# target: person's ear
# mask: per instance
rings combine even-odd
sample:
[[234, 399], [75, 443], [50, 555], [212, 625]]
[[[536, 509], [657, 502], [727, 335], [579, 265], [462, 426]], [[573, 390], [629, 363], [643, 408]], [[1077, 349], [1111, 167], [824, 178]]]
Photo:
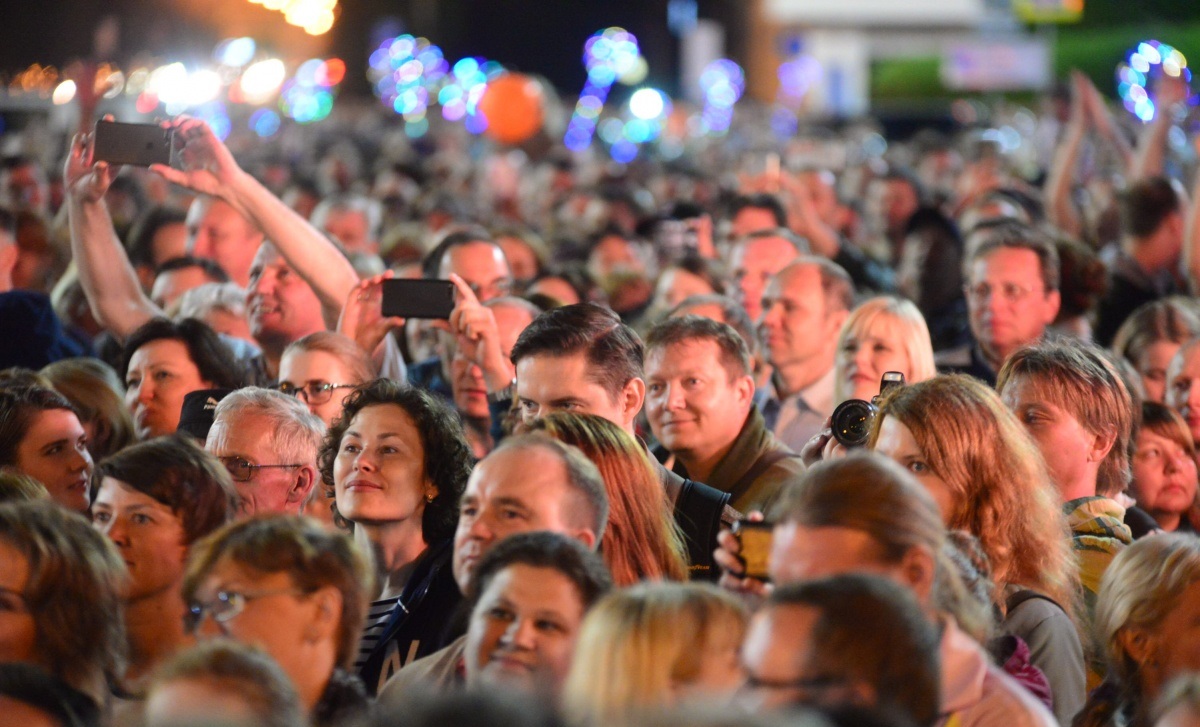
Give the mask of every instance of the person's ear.
[[1057, 290], [1046, 292], [1043, 310], [1043, 322], [1048, 325], [1054, 322], [1059, 312], [1061, 304], [1061, 293]]
[[903, 581], [914, 593], [922, 604], [930, 604], [933, 595], [936, 573], [936, 556], [926, 546], [914, 546], [909, 548], [902, 558], [900, 565], [900, 575]]
[[287, 503], [306, 502], [316, 482], [316, 475], [315, 468], [311, 465], [305, 465], [297, 469], [295, 478], [287, 493]]
[[849, 315], [851, 311], [845, 310], [839, 310], [831, 313], [827, 316], [827, 334], [831, 342], [836, 346], [838, 334]]
[[632, 423], [642, 408], [645, 396], [646, 388], [644, 380], [638, 377], [634, 377], [625, 384], [620, 395], [620, 404], [624, 420]]
[[312, 644], [337, 638], [337, 632], [341, 622], [342, 612], [344, 606], [341, 592], [333, 584], [322, 587], [308, 595], [310, 617], [303, 632], [305, 640]]
[[595, 533], [589, 529], [585, 528], [579, 528], [570, 533], [570, 536], [581, 543], [590, 550], [595, 550], [597, 546], [597, 538]]
[[1100, 462], [1106, 458], [1114, 445], [1116, 437], [1115, 433], [1111, 432], [1102, 432], [1094, 435], [1092, 443], [1088, 451], [1087, 458], [1088, 462]]
[[748, 375], [738, 377], [735, 383], [735, 388], [739, 405], [743, 405], [752, 402], [755, 391], [755, 386], [753, 377]]
[[1120, 646], [1129, 656], [1142, 669], [1152, 666], [1151, 662], [1155, 660], [1155, 646], [1151, 637], [1145, 630], [1134, 628], [1124, 628], [1117, 632], [1117, 639]]

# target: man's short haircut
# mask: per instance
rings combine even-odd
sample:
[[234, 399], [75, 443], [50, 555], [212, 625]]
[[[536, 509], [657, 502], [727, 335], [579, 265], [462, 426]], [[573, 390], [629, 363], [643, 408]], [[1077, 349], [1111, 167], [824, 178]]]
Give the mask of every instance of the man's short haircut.
[[800, 255], [776, 276], [781, 278], [786, 271], [796, 267], [807, 266], [816, 266], [827, 312], [838, 311], [849, 311], [854, 308], [856, 291], [852, 278], [840, 265], [824, 257], [813, 255]]
[[187, 435], [181, 433], [137, 443], [101, 461], [92, 473], [88, 491], [89, 503], [94, 505], [104, 478], [112, 478], [168, 507], [182, 522], [185, 543], [189, 544], [231, 521], [237, 512], [238, 497], [228, 470], [212, 455], [204, 450]]
[[225, 270], [216, 262], [208, 258], [197, 257], [190, 255], [184, 255], [169, 259], [160, 264], [155, 270], [155, 276], [170, 272], [196, 267], [202, 270], [209, 282], [216, 283], [224, 283], [231, 280]]
[[242, 426], [237, 420], [242, 416], [255, 415], [267, 418], [272, 436], [270, 449], [288, 464], [298, 463], [316, 466], [318, 452], [325, 434], [325, 426], [320, 418], [312, 414], [298, 398], [273, 390], [257, 387], [247, 387], [232, 392], [221, 400], [214, 412], [214, 424], [209, 433], [211, 439], [219, 424], [225, 427]]
[[1123, 228], [1128, 235], [1135, 238], [1144, 238], [1156, 232], [1163, 223], [1171, 214], [1179, 212], [1183, 206], [1178, 193], [1169, 178], [1161, 176], [1152, 176], [1133, 183], [1120, 197], [1120, 215]]
[[610, 309], [591, 303], [580, 303], [546, 311], [533, 320], [520, 335], [512, 350], [511, 361], [516, 366], [522, 359], [532, 356], [565, 357], [583, 353], [587, 361], [589, 377], [604, 389], [614, 401], [630, 380], [643, 377], [643, 344], [635, 331], [621, 321], [618, 315]]
[[730, 325], [742, 339], [752, 357], [757, 353], [759, 347], [756, 329], [744, 307], [732, 297], [726, 295], [712, 294], [691, 295], [679, 303], [667, 313], [667, 318], [687, 315], [691, 309], [703, 306], [715, 306], [720, 310], [726, 324]]
[[1113, 366], [1098, 348], [1070, 342], [1043, 342], [1023, 347], [1012, 353], [998, 372], [996, 390], [1000, 392], [1017, 377], [1023, 377], [1036, 386], [1038, 396], [1068, 412], [1087, 430], [1094, 434], [1108, 434], [1114, 438], [1110, 452], [1100, 464], [1097, 480], [1097, 495], [1112, 497], [1125, 490], [1132, 477], [1129, 452], [1134, 422], [1133, 403], [1129, 392]]
[[233, 282], [209, 282], [186, 291], [176, 300], [176, 319], [193, 318], [204, 320], [216, 311], [244, 319], [246, 312], [246, 291]]
[[817, 613], [807, 648], [808, 662], [801, 667], [805, 672], [840, 682], [855, 682], [869, 685], [875, 696], [877, 710], [886, 713], [901, 712], [915, 725], [932, 725], [939, 715], [940, 687], [939, 633], [923, 612], [914, 595], [901, 585], [880, 576], [852, 573], [824, 579], [780, 586], [768, 597], [767, 608], [797, 607], [811, 609]]
[[186, 211], [175, 207], [158, 205], [148, 209], [136, 219], [129, 233], [127, 250], [132, 265], [153, 268], [157, 265], [154, 256], [154, 236], [164, 227], [175, 224], [186, 225]]
[[973, 232], [968, 235], [966, 243], [967, 254], [964, 260], [963, 276], [969, 281], [974, 262], [999, 249], [1027, 250], [1034, 253], [1038, 258], [1042, 281], [1046, 292], [1058, 290], [1060, 285], [1060, 264], [1057, 248], [1049, 237], [1034, 227], [1017, 221], [1006, 220]]
[[316, 520], [307, 516], [270, 514], [235, 522], [196, 542], [190, 551], [181, 592], [186, 603], [193, 603], [198, 590], [214, 567], [225, 558], [255, 574], [266, 576], [282, 572], [288, 574], [299, 590], [310, 593], [326, 586], [337, 587], [342, 599], [342, 612], [336, 637], [336, 665], [348, 670], [354, 662], [374, 583], [374, 577], [368, 559], [347, 533], [328, 529]]
[[602, 539], [607, 524], [608, 510], [608, 499], [604, 481], [595, 464], [578, 449], [545, 434], [535, 433], [508, 437], [488, 456], [494, 456], [500, 453], [536, 448], [548, 451], [562, 462], [567, 472], [567, 483], [575, 501], [572, 507], [564, 508], [569, 517], [578, 518], [577, 525], [586, 527], [594, 533], [597, 547]]
[[307, 723], [307, 718], [293, 683], [277, 662], [257, 647], [224, 638], [203, 641], [176, 654], [154, 672], [148, 695], [174, 682], [200, 682], [233, 696], [241, 703], [250, 707], [255, 718], [253, 724], [263, 727], [290, 727]]
[[697, 315], [687, 315], [668, 318], [658, 323], [648, 332], [646, 342], [647, 358], [652, 350], [693, 341], [712, 341], [718, 348], [719, 361], [726, 371], [730, 380], [752, 374], [752, 368], [749, 351], [742, 337], [730, 325]]
[[382, 228], [383, 212], [382, 205], [379, 201], [360, 194], [348, 193], [340, 193], [327, 197], [317, 204], [311, 215], [311, 223], [319, 229], [323, 229], [330, 213], [336, 211], [353, 211], [361, 214], [366, 222], [366, 233], [370, 239], [378, 240]]
[[756, 193], [752, 194], [735, 196], [729, 204], [727, 218], [732, 220], [739, 213], [746, 208], [766, 210], [772, 214], [775, 220], [775, 226], [784, 229], [787, 225], [787, 213], [781, 201], [777, 196], [767, 193]]
[[503, 252], [503, 250], [485, 229], [476, 226], [454, 229], [444, 236], [423, 258], [421, 266], [423, 277], [430, 278], [439, 278], [442, 264], [450, 251], [456, 248], [475, 243], [490, 245]]
[[845, 458], [823, 461], [809, 468], [798, 480], [786, 487], [777, 514], [778, 521], [793, 522], [805, 528], [838, 527], [856, 530], [867, 534], [881, 547], [884, 561], [897, 562], [913, 546], [925, 546], [934, 554], [939, 552], [946, 537], [940, 509], [926, 488], [898, 464], [886, 457], [872, 452], [855, 452]]
[[809, 254], [811, 250], [808, 242], [785, 227], [777, 227], [768, 229], [754, 231], [737, 240], [737, 244], [744, 245], [757, 240], [779, 238], [790, 244], [798, 254]]
[[600, 556], [575, 539], [559, 533], [544, 531], [536, 531], [512, 535], [500, 541], [483, 555], [474, 571], [466, 593], [467, 603], [473, 608], [494, 577], [506, 568], [515, 565], [524, 565], [537, 568], [553, 569], [571, 581], [575, 587], [585, 611], [612, 589], [612, 580], [607, 568]]

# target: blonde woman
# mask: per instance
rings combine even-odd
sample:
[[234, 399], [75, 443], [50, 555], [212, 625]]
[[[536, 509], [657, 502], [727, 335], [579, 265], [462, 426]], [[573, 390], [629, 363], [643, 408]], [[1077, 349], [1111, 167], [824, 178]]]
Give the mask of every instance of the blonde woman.
[[558, 412], [538, 420], [528, 427], [528, 431], [541, 431], [558, 440], [579, 448], [596, 466], [604, 480], [609, 499], [608, 523], [599, 549], [617, 587], [630, 585], [643, 580], [687, 580], [685, 549], [648, 454], [633, 437], [611, 421], [595, 415]]
[[1099, 648], [1104, 652], [1109, 667], [1106, 683], [1092, 693], [1085, 708], [1076, 721], [1077, 727], [1107, 727], [1111, 725], [1146, 727], [1151, 723], [1150, 709], [1173, 678], [1200, 670], [1200, 588], [1200, 538], [1182, 534], [1165, 534], [1140, 539], [1117, 555], [1102, 578], [1093, 631]]
[[909, 301], [890, 296], [879, 296], [864, 301], [853, 310], [841, 328], [837, 349], [834, 390], [836, 404], [851, 399], [869, 400], [878, 393], [882, 375], [889, 371], [901, 371], [909, 383], [923, 381], [936, 375], [932, 346], [926, 322], [917, 307]]
[[992, 598], [1004, 616], [1004, 629], [1029, 643], [1033, 663], [1044, 671], [1053, 691], [1056, 717], [1065, 724], [1084, 702], [1085, 676], [1082, 647], [1075, 625], [1077, 583], [1067, 527], [1043, 461], [1029, 435], [992, 389], [970, 376], [942, 376], [891, 391], [882, 402], [867, 447], [892, 458], [916, 476], [938, 502], [947, 529], [964, 530], [977, 537], [990, 562], [995, 588]]
[[744, 680], [737, 655], [749, 614], [735, 597], [711, 585], [695, 583], [644, 584], [613, 592], [594, 607], [583, 623], [564, 693], [565, 708], [581, 723], [594, 725], [621, 723], [639, 713], [659, 710], [700, 700], [717, 705], [728, 700]]

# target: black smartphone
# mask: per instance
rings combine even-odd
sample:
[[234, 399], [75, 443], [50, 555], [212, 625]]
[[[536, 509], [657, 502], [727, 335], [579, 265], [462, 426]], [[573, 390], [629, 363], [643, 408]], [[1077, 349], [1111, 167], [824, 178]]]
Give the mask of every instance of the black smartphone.
[[744, 564], [744, 575], [750, 577], [762, 580], [770, 580], [769, 573], [769, 564], [774, 524], [769, 523], [740, 520], [733, 523], [733, 532], [738, 538], [740, 546], [739, 556]]
[[148, 167], [153, 164], [171, 165], [173, 129], [167, 129], [155, 124], [135, 124], [101, 120], [96, 123], [94, 136], [93, 157], [94, 161], [106, 161], [110, 163]]
[[382, 314], [389, 317], [393, 316], [409, 318], [436, 319], [448, 319], [455, 305], [455, 286], [451, 281], [438, 279], [387, 279], [382, 282]]

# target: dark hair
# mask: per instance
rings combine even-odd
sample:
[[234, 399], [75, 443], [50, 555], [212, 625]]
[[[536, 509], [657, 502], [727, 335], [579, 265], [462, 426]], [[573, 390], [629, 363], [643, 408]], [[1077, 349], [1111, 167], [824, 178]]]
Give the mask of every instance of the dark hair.
[[727, 218], [732, 219], [741, 211], [747, 208], [768, 210], [774, 217], [776, 227], [782, 228], [787, 227], [787, 213], [782, 203], [777, 196], [767, 193], [755, 193], [757, 194], [735, 196], [728, 205]]
[[15, 242], [17, 227], [17, 219], [14, 213], [3, 207], [0, 207], [0, 235], [7, 233], [9, 237], [13, 238], [13, 244]]
[[1037, 255], [1042, 281], [1046, 292], [1058, 290], [1060, 285], [1060, 260], [1054, 244], [1044, 233], [1029, 225], [1013, 220], [1004, 220], [988, 227], [972, 231], [967, 238], [967, 254], [964, 260], [964, 278], [970, 279], [970, 268], [975, 261], [990, 253], [1002, 248], [1027, 250]]
[[538, 316], [522, 332], [513, 348], [510, 359], [515, 366], [524, 358], [539, 355], [561, 357], [584, 353], [588, 364], [590, 378], [603, 387], [614, 400], [629, 381], [643, 376], [643, 344], [635, 331], [621, 321], [617, 314], [610, 309], [591, 303], [579, 303], [550, 310]]
[[665, 268], [663, 272], [669, 269], [679, 269], [702, 280], [712, 289], [715, 294], [722, 294], [726, 292], [727, 282], [719, 268], [711, 261], [692, 252], [688, 252], [681, 258], [675, 261]]
[[82, 517], [47, 500], [0, 504], [0, 539], [26, 558], [29, 573], [22, 597], [35, 623], [37, 661], [56, 677], [99, 700], [103, 696], [107, 680], [117, 678], [123, 669], [126, 645], [122, 603], [127, 571], [113, 544]]
[[467, 602], [472, 609], [494, 577], [507, 567], [519, 564], [532, 567], [553, 569], [573, 582], [585, 611], [612, 588], [611, 576], [601, 557], [575, 539], [561, 534], [547, 531], [536, 531], [512, 535], [503, 539], [484, 554], [475, 569], [466, 593]]
[[210, 383], [213, 388], [237, 389], [245, 385], [247, 376], [244, 367], [234, 356], [231, 350], [211, 327], [199, 320], [190, 318], [175, 321], [165, 318], [155, 318], [144, 324], [131, 333], [125, 343], [120, 374], [126, 375], [130, 361], [140, 347], [157, 340], [174, 340], [182, 342], [187, 348], [189, 357], [198, 370], [201, 379]]
[[186, 212], [178, 208], [158, 205], [148, 209], [132, 224], [128, 237], [127, 248], [130, 262], [135, 266], [155, 267], [153, 240], [160, 229], [169, 225], [186, 223]]
[[1168, 178], [1161, 176], [1154, 176], [1134, 182], [1120, 197], [1120, 212], [1123, 228], [1131, 236], [1135, 238], [1147, 237], [1155, 232], [1170, 215], [1179, 211], [1182, 205], [1178, 194]]
[[742, 337], [728, 324], [697, 315], [684, 316], [667, 318], [654, 326], [647, 334], [646, 344], [647, 358], [652, 350], [691, 341], [711, 341], [718, 347], [720, 363], [725, 368], [730, 379], [751, 374], [752, 370], [749, 351]]
[[225, 638], [203, 641], [177, 654], [155, 671], [148, 695], [174, 681], [195, 681], [206, 682], [237, 697], [240, 701], [251, 708], [255, 717], [254, 724], [264, 727], [289, 727], [306, 723], [306, 717], [294, 684], [277, 662], [259, 648]]
[[1091, 313], [1106, 294], [1109, 287], [1108, 270], [1097, 254], [1089, 247], [1073, 240], [1059, 238], [1054, 243], [1060, 262], [1060, 283], [1061, 303], [1057, 321], [1061, 321], [1066, 318]]
[[400, 723], [406, 727], [444, 727], [449, 724], [458, 727], [566, 727], [565, 721], [560, 718], [551, 706], [529, 694], [514, 690], [474, 688], [445, 692], [434, 690], [412, 690], [404, 693], [403, 702], [395, 704], [379, 703], [374, 716], [361, 727], [391, 727]]
[[38, 386], [20, 386], [18, 387], [0, 387], [0, 466], [15, 466], [17, 462], [17, 451], [33, 422], [35, 416], [44, 411], [55, 410], [65, 410], [78, 413], [67, 399], [55, 391]]
[[93, 471], [89, 487], [89, 504], [94, 504], [104, 478], [114, 479], [170, 508], [182, 522], [186, 544], [190, 544], [232, 520], [237, 512], [238, 496], [228, 471], [217, 459], [183, 433], [156, 438], [133, 445], [101, 461]]
[[[459, 502], [471, 472], [473, 458], [460, 419], [446, 404], [423, 390], [384, 377], [359, 386], [344, 402], [341, 415], [329, 429], [318, 453], [317, 461], [323, 483], [331, 496], [335, 485], [333, 469], [343, 436], [357, 414], [370, 406], [393, 405], [400, 407], [412, 421], [421, 439], [424, 472], [437, 489], [435, 498], [425, 506], [422, 518], [422, 533], [426, 543], [433, 544], [452, 537], [457, 526]], [[334, 518], [340, 523], [347, 523], [333, 503]]]
[[811, 629], [807, 651], [809, 663], [803, 666], [806, 671], [829, 678], [864, 683], [872, 688], [880, 712], [901, 711], [916, 725], [932, 725], [938, 716], [940, 685], [939, 634], [908, 589], [883, 577], [864, 574], [846, 574], [824, 579], [780, 586], [768, 597], [768, 608], [800, 607], [813, 609], [818, 615]]
[[99, 705], [88, 695], [32, 664], [17, 662], [0, 664], [0, 696], [28, 705], [48, 715], [62, 727], [99, 727], [101, 714]]
[[421, 262], [422, 277], [431, 278], [437, 278], [443, 260], [452, 249], [474, 243], [478, 243], [490, 245], [502, 250], [487, 231], [480, 227], [471, 226], [466, 228], [453, 231], [444, 236], [426, 255]]
[[336, 586], [342, 597], [342, 612], [337, 635], [336, 665], [349, 669], [356, 658], [361, 631], [366, 618], [373, 578], [367, 559], [347, 534], [325, 528], [317, 520], [304, 516], [270, 514], [234, 522], [196, 542], [191, 548], [181, 592], [186, 602], [193, 602], [196, 592], [213, 567], [224, 557], [264, 575], [284, 572], [290, 576], [298, 589], [310, 593], [326, 586]]
[[690, 296], [679, 303], [666, 314], [668, 318], [675, 317], [692, 308], [707, 305], [713, 305], [720, 308], [725, 323], [732, 327], [743, 340], [751, 356], [756, 355], [759, 345], [755, 325], [742, 305], [734, 299], [726, 295], [707, 294]]
[[170, 258], [157, 267], [155, 271], [156, 276], [169, 272], [196, 267], [201, 269], [209, 282], [220, 283], [229, 282], [230, 278], [225, 270], [216, 262], [208, 258], [204, 258], [187, 255]]

